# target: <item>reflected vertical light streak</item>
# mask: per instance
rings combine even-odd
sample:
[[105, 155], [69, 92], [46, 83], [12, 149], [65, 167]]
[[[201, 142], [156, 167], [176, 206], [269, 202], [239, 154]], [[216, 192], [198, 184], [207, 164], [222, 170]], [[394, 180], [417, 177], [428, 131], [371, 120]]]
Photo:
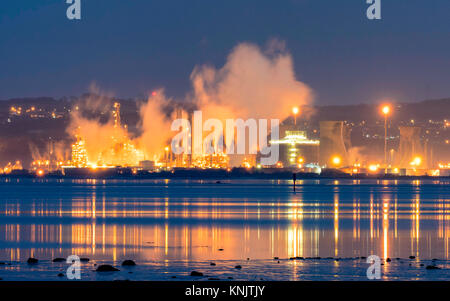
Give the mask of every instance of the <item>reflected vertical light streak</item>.
[[113, 227], [113, 251], [112, 249], [113, 255], [113, 261], [116, 261], [117, 259], [117, 227], [115, 224]]
[[444, 216], [444, 237], [445, 237], [444, 241], [445, 245], [445, 251], [447, 261], [449, 258], [449, 252], [448, 248], [449, 242], [449, 234], [448, 236], [449, 230], [449, 224], [447, 221], [449, 220], [449, 216], [447, 208], [449, 204], [445, 203]]
[[299, 229], [299, 256], [303, 256], [304, 254], [304, 250], [303, 227], [303, 203], [300, 199], [299, 203], [299, 207], [298, 218], [300, 224]]
[[274, 255], [274, 231], [275, 233], [274, 228], [272, 225], [270, 233], [270, 241], [271, 253], [271, 257], [274, 257], [275, 253]]
[[334, 230], [335, 250], [335, 256], [338, 256], [338, 251], [339, 235], [339, 197], [338, 193], [335, 193], [334, 196]]
[[[93, 255], [95, 255], [96, 247], [96, 192], [94, 189], [92, 197], [92, 251]], [[95, 185], [94, 187], [96, 187]]]
[[294, 257], [303, 256], [303, 251], [304, 253], [303, 246], [303, 205], [301, 200], [295, 200], [292, 206], [293, 208], [291, 212], [290, 216], [293, 222], [291, 227], [288, 231], [288, 253], [289, 257]]
[[127, 231], [125, 223], [122, 228], [122, 254], [125, 255], [126, 253], [127, 242], [126, 241], [126, 233]]
[[354, 198], [353, 203], [353, 239], [355, 239], [355, 240], [360, 238], [360, 201], [358, 198]]
[[103, 192], [102, 199], [102, 217], [105, 218], [106, 216], [106, 197], [104, 193]]
[[420, 231], [420, 198], [418, 194], [416, 201], [416, 239], [417, 257], [419, 254], [419, 249]]
[[59, 227], [59, 234], [58, 232], [59, 236], [58, 234], [59, 238], [58, 239], [60, 248], [59, 249], [60, 253], [62, 250], [62, 246], [61, 248], [62, 244], [62, 224], [60, 224]]
[[190, 247], [189, 242], [189, 238], [188, 233], [189, 235], [189, 230], [187, 226], [184, 226], [183, 229], [183, 234], [185, 242], [185, 256], [187, 260], [189, 257], [189, 249]]
[[441, 198], [435, 206], [439, 209], [437, 209], [438, 213], [438, 237], [442, 239], [444, 238], [444, 202]]
[[167, 197], [166, 197], [164, 202], [165, 208], [164, 212], [164, 216], [166, 220], [169, 219], [169, 201]]
[[371, 192], [370, 197], [370, 207], [369, 211], [370, 221], [370, 237], [373, 241], [374, 235], [374, 228], [373, 224], [374, 220], [374, 206], [373, 195]]
[[388, 239], [389, 219], [389, 202], [388, 200], [384, 200], [383, 203], [383, 253], [384, 259], [388, 258]]
[[411, 218], [412, 222], [411, 233], [411, 249], [413, 253], [417, 256], [419, 256], [419, 252], [420, 228], [420, 198], [419, 194], [416, 194], [416, 196], [412, 204], [411, 205]]
[[106, 236], [105, 238], [106, 234], [105, 224], [103, 221], [102, 228], [102, 253], [105, 254], [106, 248], [105, 250], [106, 246]]
[[397, 238], [398, 236], [398, 198], [396, 193], [394, 200], [394, 237]]
[[169, 245], [168, 238], [168, 225], [166, 222], [164, 230], [164, 241], [165, 239], [164, 246], [165, 254], [167, 257], [168, 253], [168, 243]]

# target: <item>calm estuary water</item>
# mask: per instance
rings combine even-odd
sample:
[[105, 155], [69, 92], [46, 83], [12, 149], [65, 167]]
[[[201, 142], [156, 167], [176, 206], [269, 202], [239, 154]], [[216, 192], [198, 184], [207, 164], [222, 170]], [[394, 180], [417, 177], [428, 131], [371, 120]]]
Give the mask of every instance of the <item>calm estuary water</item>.
[[[299, 278], [290, 257], [321, 257], [346, 258], [375, 255], [385, 258], [407, 258], [412, 255], [423, 260], [440, 259], [445, 265], [449, 259], [450, 218], [450, 188], [448, 180], [310, 180], [298, 181], [295, 194], [290, 181], [262, 180], [199, 181], [177, 180], [80, 180], [4, 179], [0, 181], [0, 261], [11, 262], [11, 279], [34, 279], [23, 264], [30, 256], [43, 260], [42, 275], [62, 269], [51, 264], [51, 258], [73, 255], [90, 258], [91, 262], [110, 262], [114, 264], [126, 259], [133, 259], [140, 265], [154, 266], [154, 274], [145, 276], [144, 271], [136, 273], [142, 279], [165, 280], [177, 270], [188, 273], [192, 267], [200, 268], [212, 261], [228, 263], [231, 267], [235, 262], [251, 262], [260, 271], [272, 264], [274, 257], [279, 257], [287, 267], [270, 280], [295, 280]], [[0, 268], [0, 277], [8, 278], [7, 270]], [[361, 264], [359, 274], [365, 275], [365, 267]], [[215, 275], [226, 275], [227, 272], [217, 270]], [[329, 271], [329, 277], [336, 277], [337, 272]], [[328, 263], [327, 267], [336, 267], [336, 263]], [[318, 275], [319, 279], [328, 279], [323, 275]], [[98, 279], [93, 274], [87, 279]]]

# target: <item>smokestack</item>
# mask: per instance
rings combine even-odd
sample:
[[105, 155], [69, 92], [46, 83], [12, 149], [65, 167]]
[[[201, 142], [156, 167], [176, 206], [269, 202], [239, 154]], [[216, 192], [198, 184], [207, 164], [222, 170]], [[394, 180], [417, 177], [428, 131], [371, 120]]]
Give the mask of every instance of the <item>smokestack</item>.
[[319, 161], [320, 166], [334, 166], [332, 161], [334, 157], [339, 157], [341, 162], [339, 165], [344, 166], [348, 165], [347, 151], [346, 149], [344, 135], [344, 121], [320, 121], [320, 138]]
[[[420, 127], [406, 126], [399, 126], [400, 134], [400, 141], [397, 159], [395, 164], [402, 168], [407, 168], [411, 167], [410, 162], [417, 156], [421, 157], [425, 160], [424, 152], [424, 148], [421, 142], [421, 133], [422, 129]], [[425, 167], [426, 162], [424, 162], [421, 167]]]

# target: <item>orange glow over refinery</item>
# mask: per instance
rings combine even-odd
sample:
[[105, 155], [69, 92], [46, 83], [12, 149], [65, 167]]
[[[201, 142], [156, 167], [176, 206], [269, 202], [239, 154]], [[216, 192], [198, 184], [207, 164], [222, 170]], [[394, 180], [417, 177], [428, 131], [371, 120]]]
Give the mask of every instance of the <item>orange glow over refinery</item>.
[[[129, 167], [133, 169], [134, 173], [141, 168], [141, 162], [150, 162], [152, 167], [146, 170], [158, 171], [163, 170], [170, 170], [174, 168], [230, 169], [233, 158], [223, 152], [189, 155], [185, 154], [177, 155], [173, 154], [169, 141], [160, 147], [159, 154], [149, 158], [139, 141], [130, 137], [127, 130], [127, 125], [121, 123], [120, 103], [116, 102], [111, 105], [111, 129], [103, 135], [102, 140], [109, 140], [104, 147], [101, 142], [91, 139], [85, 139], [86, 129], [83, 131], [75, 129], [71, 132], [75, 141], [71, 145], [71, 155], [63, 157], [53, 158], [45, 156], [38, 156], [31, 164], [30, 169], [36, 176], [43, 176], [52, 171], [68, 168], [90, 168], [94, 170], [102, 168]], [[381, 160], [366, 158], [349, 159], [348, 155], [344, 153], [336, 153], [329, 157], [325, 166], [319, 166], [323, 168], [330, 167], [339, 169], [350, 174], [379, 174], [386, 173], [398, 175], [424, 175], [439, 176], [449, 174], [450, 167], [448, 163], [441, 163], [431, 166], [428, 157], [422, 152], [414, 152], [409, 159], [405, 158], [406, 164], [401, 165], [392, 160], [397, 154], [391, 149], [389, 162], [386, 166]], [[291, 165], [282, 160], [270, 167], [280, 168], [293, 168], [301, 171], [316, 163], [302, 152], [292, 147], [288, 149], [298, 151]], [[251, 156], [244, 155], [240, 162], [240, 167], [261, 169], [269, 167], [260, 165], [255, 155]], [[20, 160], [0, 168], [0, 174], [9, 174], [18, 170], [24, 170]], [[391, 105], [384, 105], [379, 108], [385, 116], [391, 113]], [[295, 138], [305, 142], [307, 138], [306, 134], [298, 134]], [[300, 107], [290, 107], [291, 112], [295, 115], [300, 113]], [[20, 108], [12, 107], [10, 111], [19, 112]], [[91, 152], [92, 148], [102, 149], [100, 152]], [[74, 110], [80, 110], [78, 104]], [[290, 137], [287, 130], [284, 134]], [[299, 131], [289, 133], [304, 133]], [[320, 147], [318, 139], [316, 146]]]

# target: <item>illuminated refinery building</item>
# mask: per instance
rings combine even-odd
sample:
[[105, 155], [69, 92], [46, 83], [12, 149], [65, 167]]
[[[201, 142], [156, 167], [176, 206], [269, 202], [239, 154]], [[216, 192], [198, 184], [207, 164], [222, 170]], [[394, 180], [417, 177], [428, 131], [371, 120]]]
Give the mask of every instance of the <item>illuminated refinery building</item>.
[[308, 139], [305, 131], [293, 130], [284, 130], [284, 138], [277, 140], [272, 140], [270, 144], [279, 144], [280, 148], [280, 161], [284, 167], [295, 166], [297, 167], [304, 164], [309, 163], [318, 163], [319, 147], [319, 140], [310, 140]]
[[85, 142], [79, 135], [75, 135], [77, 140], [73, 145], [72, 143], [72, 158], [71, 162], [74, 167], [85, 167], [88, 165], [88, 161], [87, 152], [85, 146]]
[[116, 102], [113, 107], [112, 114], [114, 125], [114, 132], [110, 139], [109, 144], [104, 146], [102, 145], [97, 146], [100, 148], [94, 158], [87, 150], [87, 143], [84, 137], [80, 133], [80, 128], [75, 136], [76, 136], [76, 141], [72, 146], [72, 158], [69, 167], [75, 167], [79, 168], [90, 167], [116, 167], [114, 166], [131, 167], [138, 166], [140, 161], [145, 159], [143, 151], [136, 148], [133, 142], [123, 130], [126, 129], [126, 125], [122, 127], [120, 116], [120, 104]]

